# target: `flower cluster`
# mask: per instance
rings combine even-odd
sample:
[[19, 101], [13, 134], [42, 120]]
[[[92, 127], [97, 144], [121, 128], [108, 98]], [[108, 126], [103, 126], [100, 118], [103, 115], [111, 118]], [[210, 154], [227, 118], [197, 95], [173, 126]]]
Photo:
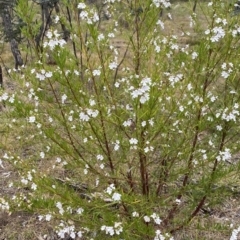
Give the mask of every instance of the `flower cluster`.
[[160, 225], [162, 221], [159, 216], [158, 214], [154, 213], [150, 216], [150, 217], [146, 215], [143, 217], [144, 221], [147, 223], [149, 223], [151, 221], [151, 217], [152, 218], [155, 224]]
[[21, 182], [23, 185], [27, 185], [31, 184], [31, 188], [32, 190], [36, 190], [37, 189], [37, 185], [33, 182], [33, 178], [32, 174], [34, 174], [36, 172], [33, 168], [32, 170], [27, 172], [27, 176], [22, 176], [21, 178]]
[[226, 19], [216, 18], [215, 22], [219, 25], [214, 27], [210, 30], [211, 29], [207, 29], [205, 32], [206, 35], [210, 35], [210, 41], [214, 43], [215, 42], [219, 42], [220, 39], [224, 38], [225, 34], [226, 35], [225, 31], [223, 27], [226, 25], [227, 25], [227, 23]]
[[237, 240], [238, 238], [238, 234], [240, 231], [240, 227], [238, 227], [238, 228], [233, 230], [232, 233], [231, 238], [230, 236], [230, 240]]
[[9, 204], [5, 199], [1, 198], [0, 198], [0, 209], [3, 211], [8, 211], [10, 208]]
[[179, 73], [179, 74], [174, 75], [168, 72], [165, 72], [164, 75], [168, 77], [169, 83], [170, 81], [171, 86], [173, 86], [177, 83], [183, 79], [183, 74]]
[[220, 151], [218, 156], [215, 158], [219, 161], [227, 161], [231, 160], [232, 156], [230, 151], [231, 150], [227, 148], [226, 147], [224, 151]]
[[76, 231], [75, 226], [73, 225], [69, 225], [63, 222], [61, 222], [57, 228], [56, 232], [57, 234], [61, 239], [65, 239], [66, 237], [70, 237], [71, 239], [75, 239], [76, 237], [81, 238], [82, 238], [83, 234], [83, 231]]
[[46, 214], [45, 216], [41, 215], [38, 216], [39, 221], [41, 221], [45, 219], [45, 220], [49, 222], [52, 218], [52, 215], [50, 214]]
[[80, 112], [79, 116], [80, 120], [84, 122], [84, 121], [86, 122], [90, 121], [91, 117], [94, 118], [96, 118], [98, 116], [99, 112], [96, 108], [95, 110], [87, 108], [85, 111]]
[[158, 8], [162, 6], [166, 8], [170, 7], [171, 5], [170, 1], [168, 0], [153, 0], [153, 4], [157, 7], [158, 7]]
[[101, 227], [101, 231], [105, 231], [106, 234], [112, 236], [114, 236], [114, 234], [118, 235], [122, 234], [120, 233], [124, 231], [123, 230], [122, 223], [120, 222], [116, 222], [115, 221], [114, 226], [108, 226], [104, 225]]
[[50, 30], [49, 30], [46, 35], [48, 39], [48, 41], [46, 41], [43, 43], [43, 47], [45, 48], [48, 47], [51, 49], [49, 50], [53, 50], [57, 47], [55, 46], [58, 46], [62, 48], [66, 43], [67, 42], [63, 39], [59, 37], [61, 36], [57, 31], [57, 30], [52, 31]]
[[[9, 103], [14, 103], [15, 99], [15, 93], [14, 95], [13, 93], [11, 97], [7, 92], [3, 92], [1, 96], [0, 94], [0, 103], [4, 101], [7, 101], [8, 99]], [[0, 93], [1, 95], [1, 91]]]
[[238, 103], [235, 103], [232, 107], [232, 109], [229, 109], [228, 107], [222, 110], [217, 112], [216, 114], [216, 118], [222, 117], [221, 118], [221, 119], [228, 122], [231, 121], [236, 122], [237, 120], [237, 118], [240, 114], [238, 108], [239, 110], [239, 106]]
[[154, 240], [166, 240], [166, 239], [170, 240], [174, 240], [174, 238], [172, 237], [167, 233], [163, 235], [160, 230], [156, 230], [155, 233], [155, 235]]
[[150, 97], [149, 94], [151, 88], [152, 82], [152, 80], [150, 78], [146, 77], [141, 80], [139, 88], [130, 87], [131, 95], [133, 99], [140, 97], [140, 103], [144, 104], [144, 103], [148, 101]]
[[97, 12], [93, 9], [88, 10], [87, 7], [88, 6], [84, 3], [79, 3], [78, 6], [79, 11], [80, 9], [80, 13], [79, 15], [80, 19], [81, 19], [87, 22], [87, 24], [91, 25], [98, 22], [99, 20], [99, 16]]
[[[43, 69], [38, 72], [36, 72], [36, 76], [35, 77], [41, 81], [45, 80], [47, 78], [51, 78], [52, 76], [52, 72], [50, 71], [47, 72], [47, 71]], [[35, 69], [33, 69], [32, 68], [31, 73], [34, 73], [35, 71]]]
[[119, 192], [114, 192], [115, 188], [116, 189], [113, 183], [112, 185], [111, 183], [110, 187], [109, 185], [105, 191], [107, 194], [111, 195], [111, 200], [114, 201], [118, 202], [121, 201], [121, 194], [117, 193]]
[[232, 63], [228, 63], [228, 64], [224, 62], [221, 66], [222, 70], [221, 76], [226, 79], [227, 79], [232, 72], [233, 71], [233, 67], [234, 67]]

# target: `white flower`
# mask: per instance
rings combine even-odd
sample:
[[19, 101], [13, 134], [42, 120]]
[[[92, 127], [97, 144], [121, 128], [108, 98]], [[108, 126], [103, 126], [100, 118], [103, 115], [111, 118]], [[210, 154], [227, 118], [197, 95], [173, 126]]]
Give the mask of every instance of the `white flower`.
[[45, 157], [45, 153], [44, 152], [40, 152], [40, 157], [43, 158]]
[[211, 96], [210, 100], [212, 101], [210, 102], [216, 102], [214, 101], [218, 98], [214, 96]]
[[36, 190], [37, 189], [37, 185], [34, 183], [32, 183], [31, 188], [32, 190]]
[[77, 7], [77, 8], [81, 10], [86, 8], [86, 4], [84, 3], [79, 3]]
[[218, 156], [216, 157], [218, 161], [222, 160], [223, 161], [230, 160], [232, 156], [230, 151], [231, 150], [227, 148], [226, 147], [224, 151], [220, 151]]
[[210, 34], [210, 30], [208, 28], [205, 32], [206, 35], [209, 35]]
[[140, 97], [140, 102], [143, 104], [149, 100], [149, 93], [146, 93]]
[[[50, 31], [49, 30], [46, 34], [47, 38], [50, 39], [53, 37], [53, 33]], [[30, 72], [33, 73], [35, 71]]]
[[154, 219], [154, 222], [158, 225], [160, 225], [162, 221], [159, 217], [158, 217]]
[[103, 155], [99, 154], [98, 156], [97, 154], [97, 160], [103, 161], [102, 160], [104, 159]]
[[88, 19], [88, 12], [84, 11], [81, 11], [80, 15], [79, 16], [80, 18], [84, 20], [84, 19]]
[[115, 188], [114, 184], [112, 184], [104, 191], [107, 193], [110, 195], [111, 195], [113, 190], [115, 190]]
[[105, 229], [105, 233], [110, 235], [111, 236], [115, 235], [114, 234], [114, 228], [109, 226], [102, 226], [101, 229], [103, 232]]
[[59, 16], [55, 16], [54, 22], [57, 23], [59, 22], [60, 18]]
[[184, 107], [182, 106], [180, 106], [179, 109], [180, 112], [183, 112], [184, 111]]
[[83, 112], [82, 111], [79, 115], [80, 120], [88, 122], [90, 119], [90, 117], [86, 114]]
[[46, 221], [50, 221], [52, 217], [52, 215], [48, 214], [45, 216]]
[[100, 76], [101, 72], [99, 69], [93, 70], [93, 74], [92, 72], [93, 76]]
[[158, 7], [162, 6], [166, 8], [170, 7], [171, 5], [170, 1], [168, 0], [154, 0], [152, 1], [154, 5], [158, 8]]
[[75, 239], [76, 235], [75, 232], [72, 231], [70, 234], [70, 237], [73, 239]]
[[153, 119], [151, 119], [148, 121], [151, 126], [155, 125], [154, 124], [154, 123]]
[[72, 122], [73, 120], [73, 116], [69, 116], [68, 119], [68, 121]]
[[110, 33], [109, 32], [108, 37], [111, 38], [115, 37], [115, 34], [114, 33]]
[[117, 235], [121, 235], [120, 234], [123, 230], [122, 223], [120, 222], [115, 222], [114, 224], [115, 232]]
[[228, 72], [224, 71], [222, 71], [221, 76], [226, 79], [228, 78], [230, 74]]
[[30, 122], [28, 123], [34, 123], [36, 119], [36, 117], [34, 116], [30, 116], [28, 121]]
[[36, 73], [36, 78], [37, 78], [41, 81], [45, 80], [46, 76], [45, 78], [45, 75], [38, 73]]
[[158, 20], [156, 24], [159, 25], [163, 30], [164, 28], [164, 23], [160, 20]]
[[1, 166], [4, 170], [4, 168], [1, 158], [0, 160], [0, 168]]
[[160, 225], [162, 221], [159, 217], [158, 214], [154, 213], [149, 217], [152, 217], [154, 221], [157, 225]]
[[126, 127], [132, 126], [131, 125], [132, 123], [132, 119], [128, 119], [128, 120], [123, 122], [123, 126]]
[[116, 69], [118, 65], [116, 62], [112, 62], [109, 64], [109, 68], [112, 70]]
[[180, 205], [181, 201], [180, 199], [176, 199], [175, 201], [178, 205], [179, 203]]
[[221, 27], [214, 27], [212, 30], [212, 32], [215, 34], [210, 38], [211, 42], [217, 42], [222, 38], [225, 36], [225, 32], [223, 28]]
[[120, 147], [119, 143], [116, 142], [114, 146], [114, 151], [118, 151]]
[[22, 182], [25, 186], [26, 185], [28, 184], [28, 180], [23, 178], [21, 180], [21, 184]]
[[95, 21], [95, 23], [99, 21], [99, 16], [97, 12], [94, 12], [92, 19], [94, 23]]
[[52, 77], [52, 72], [46, 72], [45, 76], [48, 78]]
[[117, 82], [113, 85], [117, 88], [119, 88], [120, 84], [121, 83]]
[[5, 102], [9, 97], [7, 93], [2, 93], [4, 94], [0, 97], [0, 101], [4, 100]]
[[96, 118], [98, 116], [99, 112], [98, 110], [87, 109], [87, 113], [89, 117], [90, 116], [94, 118]]
[[148, 216], [144, 216], [144, 221], [147, 223], [151, 222], [150, 221], [150, 217]]
[[62, 216], [64, 212], [61, 202], [57, 202], [56, 205], [56, 206], [59, 210], [59, 212]]
[[84, 211], [84, 209], [80, 207], [81, 208], [78, 208], [76, 212], [81, 215]]
[[193, 60], [197, 58], [198, 57], [198, 53], [194, 52], [192, 54], [192, 58]]
[[139, 213], [135, 211], [132, 213], [133, 218], [134, 217], [139, 217]]
[[90, 106], [92, 106], [96, 105], [96, 104], [95, 100], [91, 99], [89, 101]]
[[112, 199], [115, 201], [120, 201], [121, 199], [121, 194], [115, 192], [112, 196]]
[[135, 138], [131, 138], [129, 141], [131, 145], [136, 145], [138, 142], [139, 141]]
[[101, 34], [99, 34], [98, 39], [98, 41], [100, 41], [106, 38], [104, 36], [101, 32]]
[[231, 238], [230, 236], [230, 240], [237, 240], [238, 238], [238, 234], [240, 231], [240, 227], [238, 227], [238, 228], [233, 230], [232, 233]]
[[67, 95], [65, 93], [63, 96], [62, 94], [61, 101], [62, 99], [62, 104], [64, 104], [67, 98]]

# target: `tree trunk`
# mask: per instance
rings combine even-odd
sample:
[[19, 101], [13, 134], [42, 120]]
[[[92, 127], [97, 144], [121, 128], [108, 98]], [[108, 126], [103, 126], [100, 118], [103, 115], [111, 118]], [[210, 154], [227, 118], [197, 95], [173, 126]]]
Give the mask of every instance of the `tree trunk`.
[[51, 15], [51, 11], [49, 10], [49, 6], [47, 2], [44, 2], [40, 4], [41, 7], [42, 23], [38, 34], [35, 39], [36, 43], [37, 50], [41, 52], [42, 52], [42, 45], [41, 43], [43, 40], [45, 32], [48, 30], [49, 26], [51, 26], [52, 22]]
[[3, 74], [1, 64], [0, 66], [0, 88], [4, 89], [3, 88]]
[[10, 11], [9, 7], [6, 6], [1, 13], [5, 35], [7, 38], [10, 44], [12, 53], [14, 57], [15, 61], [15, 68], [18, 69], [18, 67], [23, 65], [23, 59], [22, 59], [20, 51], [18, 47], [18, 43], [14, 37], [13, 30], [13, 28], [11, 18]]
[[[63, 30], [63, 39], [67, 42], [70, 36], [70, 32], [62, 22], [60, 22], [62, 30]], [[60, 13], [60, 9], [58, 3], [54, 3], [56, 4], [54, 5], [56, 13], [59, 14]]]

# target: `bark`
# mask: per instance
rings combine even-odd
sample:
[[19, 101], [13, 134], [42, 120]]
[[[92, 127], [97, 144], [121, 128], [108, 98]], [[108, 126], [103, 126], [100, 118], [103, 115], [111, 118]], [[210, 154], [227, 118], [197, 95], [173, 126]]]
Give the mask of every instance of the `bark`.
[[[63, 39], [67, 42], [70, 36], [70, 32], [62, 22], [60, 22], [62, 30], [63, 30]], [[60, 13], [60, 9], [58, 3], [54, 3], [56, 4], [54, 5], [56, 13], [59, 14]]]
[[3, 10], [2, 9], [1, 14], [4, 30], [5, 36], [6, 36], [10, 44], [12, 53], [14, 57], [15, 61], [15, 68], [18, 69], [18, 67], [23, 65], [23, 59], [22, 59], [20, 51], [18, 47], [18, 43], [14, 36], [13, 32], [13, 28], [11, 18], [10, 11], [10, 7], [5, 6]]
[[51, 13], [50, 8], [47, 2], [42, 2], [40, 6], [41, 6], [41, 10], [42, 22], [41, 26], [39, 30], [39, 32], [35, 38], [37, 50], [41, 52], [42, 52], [42, 48], [41, 43], [43, 40], [45, 32], [48, 30], [49, 26], [51, 26], [52, 21], [51, 17]]
[[3, 88], [3, 74], [1, 64], [0, 66], [0, 88], [4, 89]]

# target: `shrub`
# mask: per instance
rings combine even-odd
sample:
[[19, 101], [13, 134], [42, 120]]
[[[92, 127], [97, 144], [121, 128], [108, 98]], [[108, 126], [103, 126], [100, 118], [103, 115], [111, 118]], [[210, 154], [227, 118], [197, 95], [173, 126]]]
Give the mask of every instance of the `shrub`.
[[[36, 51], [31, 60], [20, 72], [12, 72], [12, 77], [18, 81], [19, 88], [14, 97], [12, 116], [18, 119], [17, 124], [24, 122], [24, 129], [32, 134], [32, 142], [35, 153], [27, 158], [15, 158], [14, 162], [21, 174], [21, 185], [26, 190], [12, 201], [12, 208], [24, 208], [38, 213], [40, 220], [53, 221], [57, 224], [56, 233], [63, 238], [68, 235], [74, 239], [77, 235], [85, 239], [120, 239], [169, 239], [179, 230], [189, 225], [192, 219], [198, 215], [204, 206], [213, 206], [222, 201], [224, 194], [222, 182], [231, 174], [235, 174], [238, 169], [238, 163], [233, 163], [233, 155], [239, 152], [238, 132], [239, 128], [239, 47], [239, 26], [236, 18], [231, 17], [227, 5], [222, 1], [215, 1], [202, 8], [203, 14], [192, 14], [190, 18], [191, 32], [182, 31], [180, 36], [173, 35], [164, 28], [164, 20], [159, 18], [161, 10], [170, 6], [169, 1], [136, 0], [138, 1], [105, 1], [105, 6], [96, 8], [94, 4], [62, 1], [62, 9], [67, 6], [71, 12], [72, 22], [62, 13], [46, 34], [43, 44], [43, 52]], [[25, 24], [22, 30], [30, 44], [30, 49], [34, 49], [33, 39], [34, 19], [29, 18], [27, 6], [20, 0], [16, 9]], [[67, 42], [63, 39], [57, 24], [58, 19], [69, 29], [71, 41]], [[180, 39], [197, 36], [198, 42], [192, 45], [181, 45]], [[118, 21], [123, 19], [128, 23], [126, 29], [124, 24], [120, 25]], [[207, 26], [200, 24], [204, 15]], [[109, 20], [103, 19], [104, 14], [109, 16]]]

